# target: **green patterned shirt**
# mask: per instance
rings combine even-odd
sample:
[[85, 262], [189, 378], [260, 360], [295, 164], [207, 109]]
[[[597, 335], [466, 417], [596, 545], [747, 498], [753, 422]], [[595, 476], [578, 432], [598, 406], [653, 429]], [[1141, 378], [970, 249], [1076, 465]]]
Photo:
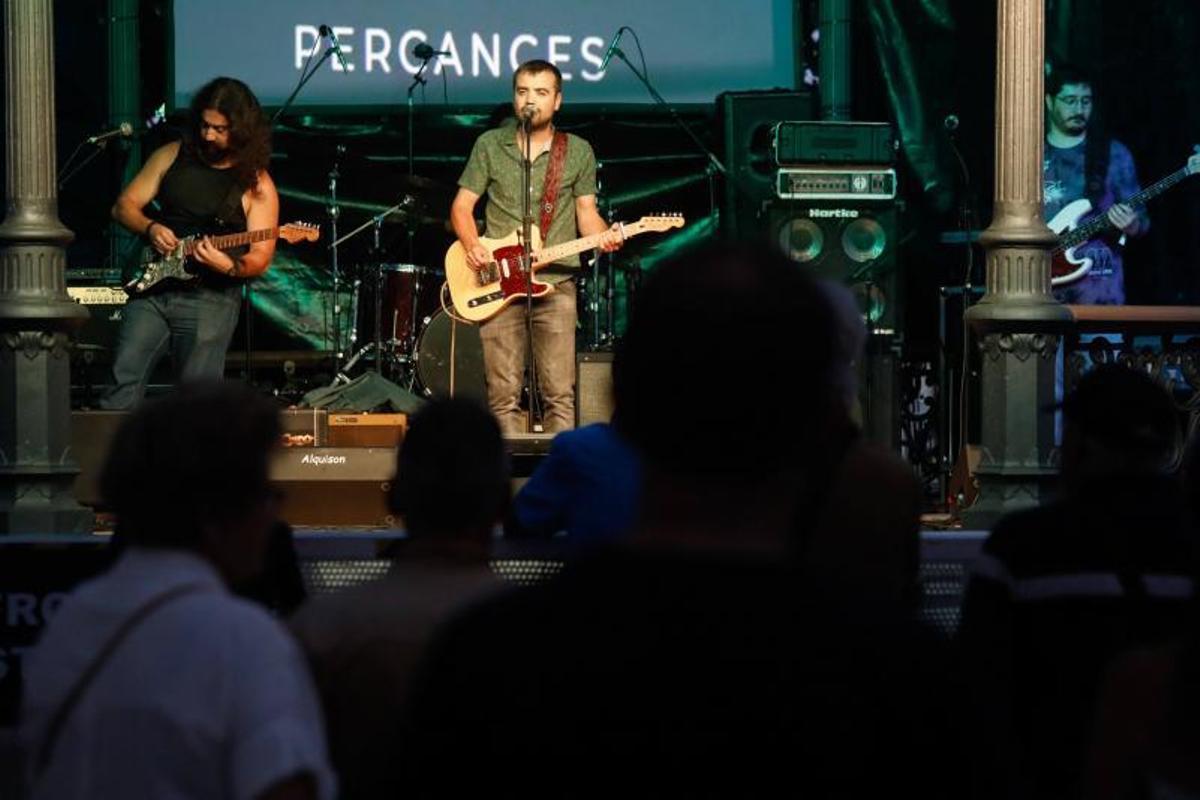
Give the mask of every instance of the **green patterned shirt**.
[[[482, 134], [477, 140], [458, 183], [460, 187], [487, 198], [485, 235], [489, 238], [503, 238], [519, 228], [523, 212], [521, 194], [523, 153], [516, 142], [516, 121], [511, 119], [501, 125]], [[578, 238], [575, 198], [596, 194], [596, 160], [591, 147], [583, 138], [567, 133], [568, 144], [557, 201], [545, 244], [552, 245]], [[541, 225], [539, 204], [550, 159], [550, 150], [545, 150], [535, 158], [531, 171], [531, 185], [534, 226]], [[577, 254], [538, 271], [540, 276], [546, 282], [555, 283], [575, 276], [580, 264]]]

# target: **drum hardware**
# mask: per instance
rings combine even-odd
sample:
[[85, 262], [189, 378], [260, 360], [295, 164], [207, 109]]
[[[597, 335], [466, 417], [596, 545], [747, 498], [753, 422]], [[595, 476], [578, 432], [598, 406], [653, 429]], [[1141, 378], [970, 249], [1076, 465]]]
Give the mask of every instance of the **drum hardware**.
[[[384, 220], [392, 214], [413, 206], [416, 199], [406, 193], [399, 202], [372, 217], [356, 228], [340, 238], [336, 237], [336, 206], [331, 206], [331, 224], [333, 228], [333, 240], [330, 246], [332, 255], [334, 291], [334, 330], [337, 340], [335, 348], [335, 377], [332, 385], [349, 382], [349, 370], [370, 350], [377, 354], [382, 352], [380, 318], [380, 302], [378, 264], [376, 259], [374, 337], [370, 345], [353, 354], [344, 368], [341, 364], [342, 352], [339, 323], [340, 311], [338, 293], [337, 247], [368, 228], [373, 228], [373, 252], [377, 260], [380, 253], [380, 230]], [[351, 306], [352, 320], [358, 321], [358, 303], [362, 280], [359, 276], [353, 283]], [[351, 349], [357, 344], [357, 326], [352, 324], [349, 336]], [[330, 179], [331, 197], [335, 195], [336, 187], [336, 163]], [[378, 373], [381, 368], [381, 359], [377, 357], [375, 368]]]

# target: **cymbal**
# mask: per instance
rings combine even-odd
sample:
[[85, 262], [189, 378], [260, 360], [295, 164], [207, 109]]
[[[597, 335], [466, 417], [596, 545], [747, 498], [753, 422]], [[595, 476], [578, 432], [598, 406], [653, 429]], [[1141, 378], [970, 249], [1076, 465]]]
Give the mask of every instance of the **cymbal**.
[[452, 197], [456, 192], [456, 187], [424, 176], [406, 174], [398, 177], [394, 182], [397, 189], [414, 193], [439, 193]]
[[393, 186], [401, 194], [407, 194], [417, 199], [426, 212], [444, 218], [448, 216], [450, 207], [458, 188], [429, 178], [417, 175], [403, 175], [394, 180]]

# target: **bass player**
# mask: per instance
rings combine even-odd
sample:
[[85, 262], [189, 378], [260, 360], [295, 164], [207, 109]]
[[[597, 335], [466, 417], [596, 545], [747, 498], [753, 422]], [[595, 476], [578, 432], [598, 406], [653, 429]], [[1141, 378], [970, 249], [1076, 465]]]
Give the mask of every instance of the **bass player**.
[[[1151, 221], [1143, 208], [1135, 209], [1122, 202], [1141, 191], [1132, 154], [1124, 144], [1105, 135], [1091, 123], [1093, 108], [1093, 87], [1091, 78], [1077, 68], [1064, 65], [1055, 67], [1046, 78], [1045, 99], [1047, 114], [1046, 146], [1043, 165], [1045, 217], [1051, 221], [1066, 205], [1086, 197], [1093, 208], [1106, 215], [1113, 228], [1126, 236], [1140, 236], [1148, 231]], [[1093, 267], [1079, 280], [1055, 289], [1056, 298], [1067, 304], [1124, 305], [1125, 299], [1121, 250], [1101, 237], [1078, 247], [1077, 254], [1093, 259]]]

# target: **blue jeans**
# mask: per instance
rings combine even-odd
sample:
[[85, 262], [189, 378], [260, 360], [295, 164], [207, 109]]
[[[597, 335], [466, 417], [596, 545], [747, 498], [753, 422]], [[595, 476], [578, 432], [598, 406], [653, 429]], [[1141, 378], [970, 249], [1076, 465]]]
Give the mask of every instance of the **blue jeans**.
[[237, 287], [214, 289], [202, 286], [195, 286], [170, 290], [129, 301], [124, 308], [112, 370], [112, 385], [99, 400], [99, 408], [116, 410], [129, 409], [143, 399], [149, 377], [164, 354], [170, 349], [177, 379], [183, 381], [208, 378], [219, 379], [224, 376], [225, 356], [238, 319], [241, 301], [241, 289]]

